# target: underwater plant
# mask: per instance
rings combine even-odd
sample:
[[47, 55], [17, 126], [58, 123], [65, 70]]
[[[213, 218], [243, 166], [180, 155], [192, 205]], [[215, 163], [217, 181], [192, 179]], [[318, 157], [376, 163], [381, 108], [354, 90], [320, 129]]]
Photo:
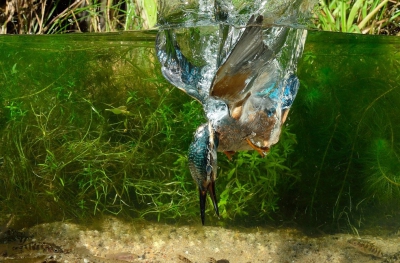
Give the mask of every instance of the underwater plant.
[[383, 139], [376, 139], [375, 141], [371, 142], [370, 161], [374, 165], [370, 165], [366, 171], [367, 176], [366, 181], [366, 188], [370, 195], [377, 199], [381, 203], [387, 206], [395, 205], [396, 206], [400, 205], [399, 201], [400, 199], [400, 161], [398, 151], [400, 150], [394, 145], [387, 140]]
[[233, 219], [260, 220], [267, 218], [272, 218], [272, 213], [279, 211], [279, 194], [284, 191], [288, 191], [300, 178], [300, 172], [297, 168], [295, 163], [288, 162], [288, 157], [293, 153], [296, 143], [296, 135], [290, 132], [289, 126], [283, 126], [280, 142], [272, 148], [266, 157], [260, 158], [257, 152], [251, 151], [243, 151], [234, 156], [232, 161], [225, 159], [219, 163], [221, 169], [218, 181], [218, 185], [223, 185], [217, 188], [220, 193], [220, 198], [219, 202], [221, 217]]
[[[122, 49], [118, 52], [87, 52], [83, 54], [76, 51], [76, 56], [63, 56], [62, 52], [57, 55], [46, 56], [42, 54], [41, 64], [42, 72], [53, 72], [54, 78], [39, 76], [31, 78], [33, 67], [36, 63], [34, 57], [27, 58], [16, 66], [10, 61], [3, 60], [0, 66], [4, 71], [11, 71], [10, 76], [0, 81], [7, 88], [1, 91], [3, 119], [2, 139], [0, 153], [3, 159], [0, 171], [0, 178], [3, 191], [0, 195], [1, 208], [3, 212], [20, 213], [33, 210], [41, 220], [46, 220], [67, 217], [83, 218], [104, 212], [116, 214], [121, 213], [139, 213], [140, 207], [152, 200], [153, 193], [165, 187], [172, 169], [168, 171], [167, 164], [172, 163], [175, 156], [172, 151], [179, 140], [171, 137], [171, 120], [180, 121], [167, 106], [174, 107], [177, 98], [170, 98], [171, 94], [160, 77], [154, 74], [154, 63], [148, 58], [150, 46], [139, 48], [133, 46], [128, 50]], [[132, 83], [139, 83], [139, 79], [147, 79], [139, 89]], [[171, 195], [178, 194], [172, 190], [160, 190], [159, 195], [164, 192]], [[61, 65], [55, 69], [49, 60], [58, 61]], [[161, 179], [157, 182], [151, 180], [156, 174]], [[145, 58], [146, 62], [139, 63], [133, 60], [140, 60]], [[123, 77], [115, 80], [116, 72]], [[72, 67], [76, 63], [80, 64], [79, 69]], [[135, 68], [136, 64], [142, 64], [143, 68]], [[126, 57], [121, 62], [121, 53]], [[21, 69], [20, 74], [12, 74]]]
[[[290, 194], [281, 198], [296, 211], [305, 211], [295, 215], [300, 220], [304, 220], [305, 224], [319, 223], [329, 229], [328, 222], [338, 231], [350, 231], [356, 234], [358, 230], [371, 222], [390, 220], [386, 218], [376, 219], [383, 214], [398, 215], [398, 187], [390, 181], [397, 182], [397, 173], [393, 172], [398, 167], [397, 148], [399, 138], [396, 120], [398, 116], [397, 106], [400, 102], [398, 76], [400, 68], [399, 59], [391, 44], [384, 44], [383, 38], [346, 35], [346, 45], [343, 41], [345, 36], [338, 34], [336, 40], [329, 41], [324, 31], [309, 35], [304, 55], [299, 65], [299, 75], [301, 86], [296, 103], [293, 107], [291, 122], [293, 131], [299, 139], [290, 158], [294, 157], [300, 162], [298, 166], [302, 176], [292, 189]], [[329, 42], [325, 45], [321, 45], [313, 41], [323, 38]], [[357, 43], [357, 47], [349, 48], [349, 43]], [[391, 75], [382, 81], [381, 74]], [[289, 201], [295, 198], [296, 203]], [[330, 48], [334, 43], [335, 49]]]
[[[114, 49], [105, 48], [101, 45], [89, 50], [80, 48], [80, 42], [69, 40], [64, 43], [52, 40], [51, 45], [39, 52], [34, 43], [23, 54], [16, 43], [11, 43], [6, 55], [18, 59], [18, 54], [25, 58], [18, 61], [7, 59], [0, 60], [0, 68], [8, 77], [0, 79], [0, 85], [8, 87], [0, 91], [1, 104], [0, 183], [0, 212], [6, 214], [16, 214], [32, 223], [56, 220], [83, 220], [104, 214], [109, 214], [158, 220], [187, 221], [197, 217], [197, 193], [188, 170], [187, 147], [192, 139], [192, 133], [187, 131], [193, 130], [205, 120], [199, 103], [190, 99], [165, 81], [158, 68], [151, 41], [115, 48], [112, 41], [107, 41]], [[225, 157], [220, 159], [221, 183], [217, 190], [221, 194], [222, 218], [239, 221], [245, 217], [255, 219], [265, 216], [278, 209], [278, 187], [287, 188], [287, 182], [294, 182], [299, 177], [296, 168], [286, 162], [286, 158], [292, 154], [296, 139], [285, 125], [282, 132], [281, 144], [274, 149], [267, 158], [262, 159], [247, 151], [234, 157], [235, 161], [228, 161]], [[252, 174], [246, 174], [246, 165], [251, 166]], [[54, 67], [53, 61], [58, 63], [59, 67]], [[69, 53], [68, 57], [60, 49]], [[42, 70], [36, 73], [38, 66]]]

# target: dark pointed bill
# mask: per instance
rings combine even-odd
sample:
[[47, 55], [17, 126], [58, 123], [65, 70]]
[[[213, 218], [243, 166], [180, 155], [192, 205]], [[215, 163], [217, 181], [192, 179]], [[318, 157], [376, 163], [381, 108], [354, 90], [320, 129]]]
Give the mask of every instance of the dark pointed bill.
[[203, 191], [200, 188], [199, 191], [200, 205], [200, 209], [202, 225], [206, 224], [205, 223], [205, 208], [206, 204], [207, 192], [208, 192], [210, 196], [213, 203], [214, 208], [217, 216], [219, 217], [219, 213], [218, 204], [216, 197], [215, 190], [215, 182], [213, 181], [207, 185], [207, 190]]

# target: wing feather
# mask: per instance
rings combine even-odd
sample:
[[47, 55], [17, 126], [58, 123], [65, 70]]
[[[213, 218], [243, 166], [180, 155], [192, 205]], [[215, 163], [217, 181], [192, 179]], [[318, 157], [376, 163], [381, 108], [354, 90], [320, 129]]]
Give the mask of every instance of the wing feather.
[[174, 34], [171, 30], [167, 30], [160, 32], [157, 36], [156, 45], [157, 51], [157, 55], [161, 64], [161, 71], [165, 78], [171, 83], [180, 89], [201, 102], [205, 99], [197, 88], [197, 84], [201, 77], [201, 68], [192, 64], [182, 53]]
[[218, 97], [224, 99], [229, 103], [234, 103], [240, 101], [247, 96], [246, 87], [251, 86], [252, 79], [256, 77], [259, 68], [263, 66], [272, 57], [273, 52], [264, 44], [262, 34], [263, 29], [262, 26], [263, 17], [259, 15], [256, 19], [253, 15], [247, 25], [245, 30], [234, 48], [224, 63], [219, 68], [214, 79], [210, 92], [211, 96]]
[[[265, 94], [264, 90], [270, 89], [267, 82], [275, 76], [270, 76], [266, 69], [271, 61], [275, 59], [275, 54], [280, 50], [286, 39], [288, 29], [284, 28], [278, 31], [278, 33], [271, 43], [271, 46], [267, 46], [263, 40], [263, 31], [267, 29], [262, 26], [263, 20], [262, 16], [256, 17], [252, 16], [249, 21], [243, 33], [232, 51], [228, 56], [226, 60], [218, 69], [210, 90], [210, 95], [223, 100], [227, 103], [231, 113], [240, 111], [242, 105], [252, 96], [261, 96], [255, 94]], [[236, 117], [232, 115], [235, 118], [239, 118], [239, 113]]]

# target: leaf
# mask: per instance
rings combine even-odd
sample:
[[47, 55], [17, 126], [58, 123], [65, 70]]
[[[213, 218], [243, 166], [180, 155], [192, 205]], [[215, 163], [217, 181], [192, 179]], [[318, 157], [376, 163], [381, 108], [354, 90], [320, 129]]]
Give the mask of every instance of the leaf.
[[227, 179], [230, 180], [235, 172], [236, 170], [236, 168], [234, 168], [229, 171]]

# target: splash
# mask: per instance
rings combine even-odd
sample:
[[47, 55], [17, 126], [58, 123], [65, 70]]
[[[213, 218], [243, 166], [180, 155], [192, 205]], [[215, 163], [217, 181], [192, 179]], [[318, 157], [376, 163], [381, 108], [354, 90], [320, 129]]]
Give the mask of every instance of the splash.
[[[186, 3], [192, 5], [189, 9], [169, 8], [177, 3], [171, 2], [162, 4], [159, 23], [160, 27], [156, 43], [157, 55], [161, 64], [161, 71], [168, 81], [200, 102], [203, 106], [208, 122], [199, 127], [189, 148], [189, 165], [192, 176], [199, 188], [201, 218], [204, 226], [206, 193], [210, 194], [216, 214], [219, 215], [215, 189], [215, 181], [217, 177], [217, 151], [225, 152], [229, 156], [236, 151], [255, 150], [263, 157], [268, 153], [271, 146], [278, 142], [282, 126], [285, 122], [290, 108], [296, 96], [300, 84], [296, 76], [297, 61], [303, 50], [307, 31], [294, 26], [299, 24], [300, 1], [282, 1], [278, 2], [268, 1], [243, 2], [238, 7], [227, 1], [202, 1]], [[172, 13], [179, 9], [180, 16]]]
[[270, 25], [286, 26], [298, 28], [304, 28], [307, 26], [311, 11], [317, 2], [316, 0], [246, 0], [239, 1], [219, 0], [188, 0], [184, 1], [176, 0], [159, 0], [158, 24], [161, 28], [178, 27], [193, 27], [218, 24], [222, 22], [227, 24], [239, 26], [244, 26], [253, 14], [264, 16], [264, 25], [272, 26]]

